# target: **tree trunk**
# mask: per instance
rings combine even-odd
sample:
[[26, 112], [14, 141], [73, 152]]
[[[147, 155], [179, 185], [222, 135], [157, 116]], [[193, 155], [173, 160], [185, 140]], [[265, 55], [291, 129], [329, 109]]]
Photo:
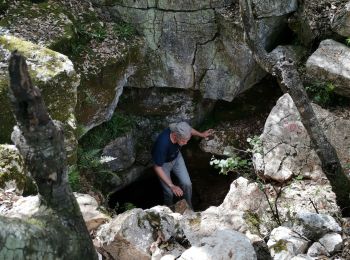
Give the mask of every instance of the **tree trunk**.
[[72, 192], [67, 182], [67, 170], [63, 131], [59, 123], [52, 120], [48, 113], [39, 89], [32, 85], [24, 57], [15, 51], [10, 58], [9, 70], [10, 76], [10, 88], [9, 92], [14, 114], [17, 121], [17, 126], [11, 137], [25, 160], [26, 165], [37, 185], [41, 203], [40, 212], [30, 219], [12, 219], [0, 217], [0, 258], [9, 259], [55, 259], [59, 258], [66, 259], [96, 259], [97, 256], [78, 205]]
[[266, 71], [276, 77], [283, 92], [289, 94], [294, 102], [301, 116], [301, 120], [309, 135], [315, 150], [321, 161], [323, 170], [331, 185], [333, 191], [336, 195], [338, 204], [341, 208], [344, 216], [350, 216], [350, 180], [342, 168], [336, 152], [334, 148], [327, 139], [316, 117], [303, 85], [302, 81], [292, 59], [286, 56], [287, 50], [281, 58], [267, 53], [257, 35], [250, 0], [240, 0], [240, 10], [247, 43], [250, 48], [257, 63]]

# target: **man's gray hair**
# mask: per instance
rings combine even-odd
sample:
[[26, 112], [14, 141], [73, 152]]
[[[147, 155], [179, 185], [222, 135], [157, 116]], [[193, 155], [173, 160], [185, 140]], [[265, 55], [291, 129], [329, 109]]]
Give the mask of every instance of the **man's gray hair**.
[[189, 139], [191, 136], [192, 127], [186, 122], [179, 122], [177, 123], [173, 123], [169, 125], [170, 130], [174, 133], [180, 138], [185, 139]]

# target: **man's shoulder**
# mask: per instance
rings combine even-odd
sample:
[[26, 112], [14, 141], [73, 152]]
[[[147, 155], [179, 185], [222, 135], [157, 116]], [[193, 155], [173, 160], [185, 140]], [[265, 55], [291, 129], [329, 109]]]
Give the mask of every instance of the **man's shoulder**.
[[171, 129], [167, 128], [164, 130], [158, 135], [157, 140], [165, 142], [170, 141], [170, 130]]

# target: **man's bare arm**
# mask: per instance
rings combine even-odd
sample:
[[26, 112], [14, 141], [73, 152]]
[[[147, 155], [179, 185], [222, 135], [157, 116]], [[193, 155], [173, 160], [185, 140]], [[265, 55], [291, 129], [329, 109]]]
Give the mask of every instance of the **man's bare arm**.
[[200, 132], [196, 130], [193, 128], [192, 127], [191, 134], [194, 136], [198, 136], [204, 138], [208, 137], [208, 136], [212, 135], [213, 131], [213, 129], [209, 129], [203, 132]]
[[167, 176], [162, 168], [162, 167], [156, 165], [155, 164], [154, 169], [159, 178], [165, 183], [167, 184], [172, 191], [176, 196], [182, 196], [183, 194], [183, 192], [181, 188], [173, 184], [170, 178]]

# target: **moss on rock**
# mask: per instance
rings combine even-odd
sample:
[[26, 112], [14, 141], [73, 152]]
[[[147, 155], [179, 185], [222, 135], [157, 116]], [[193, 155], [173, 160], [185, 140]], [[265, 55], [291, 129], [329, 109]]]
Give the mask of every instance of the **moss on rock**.
[[[51, 50], [23, 40], [16, 37], [4, 35], [0, 37], [0, 64], [5, 65], [9, 56], [12, 51], [17, 50], [26, 57], [30, 75], [34, 85], [40, 88], [45, 102], [49, 112], [52, 118], [60, 121], [64, 123], [67, 151], [71, 153], [75, 151], [76, 143], [73, 132], [76, 127], [76, 122], [74, 114], [77, 98], [77, 87], [81, 80], [74, 70], [72, 62], [65, 56], [61, 54]], [[8, 96], [8, 87], [9, 81], [8, 74], [3, 71], [0, 74], [0, 102], [1, 106], [0, 119], [2, 123], [0, 126], [0, 142], [3, 143], [9, 142], [12, 128], [15, 123], [10, 107]]]
[[23, 159], [14, 145], [0, 145], [0, 188], [5, 188], [12, 180], [16, 186], [16, 190], [19, 194], [24, 190], [27, 180], [26, 171], [24, 167], [24, 163]]
[[[21, 0], [14, 4], [7, 4], [7, 10], [0, 22], [0, 26], [8, 29], [12, 35], [23, 38], [29, 41], [54, 49], [72, 40], [74, 35], [74, 30], [72, 22], [65, 13], [64, 9], [55, 1], [47, 1], [40, 3], [34, 3], [28, 0]], [[0, 9], [1, 7], [1, 0], [0, 2]]]

